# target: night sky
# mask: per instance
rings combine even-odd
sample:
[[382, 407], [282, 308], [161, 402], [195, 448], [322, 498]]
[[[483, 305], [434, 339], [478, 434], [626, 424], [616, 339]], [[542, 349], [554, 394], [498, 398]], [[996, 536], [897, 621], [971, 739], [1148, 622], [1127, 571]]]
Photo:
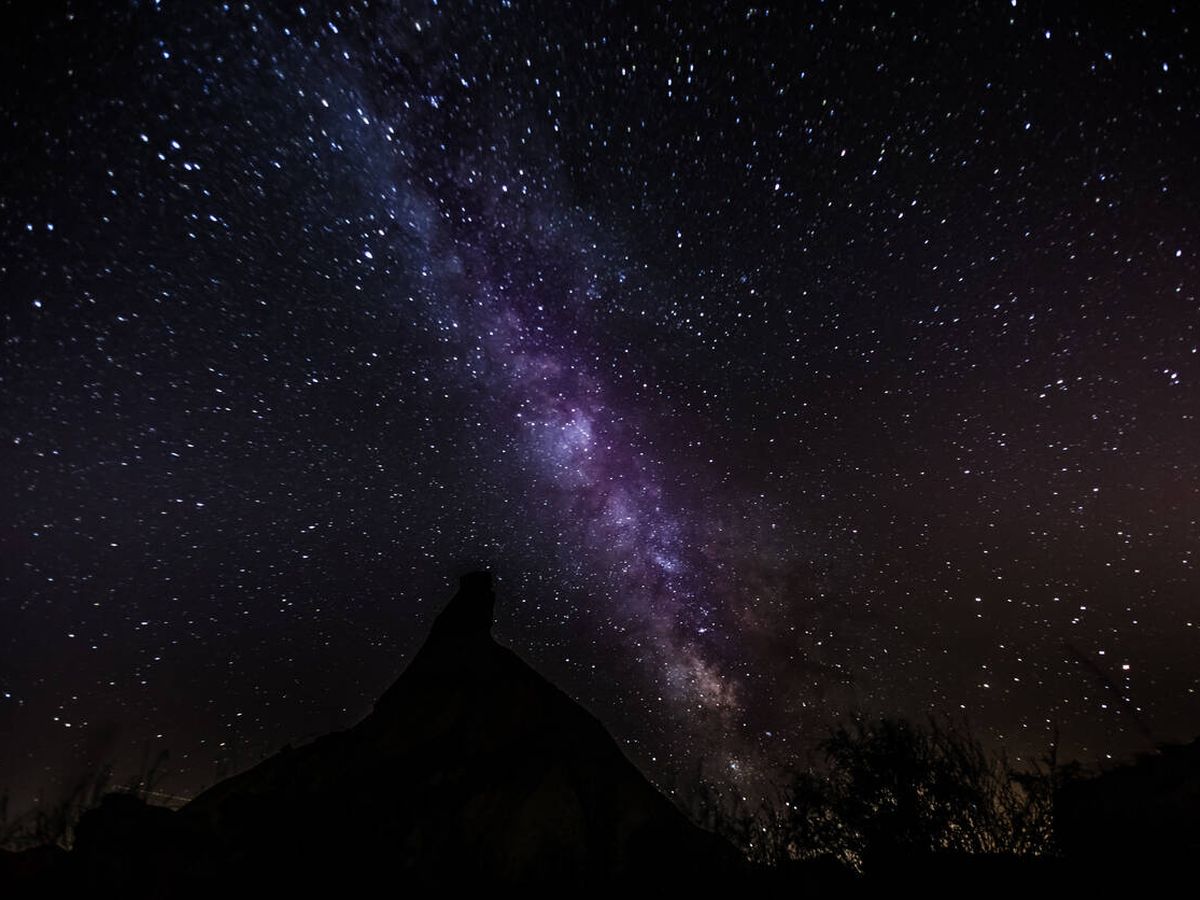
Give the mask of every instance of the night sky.
[[1196, 12], [1181, 4], [1025, 3], [707, 5], [575, 3], [87, 3], [5, 6], [0, 105], [0, 790], [51, 791], [108, 760], [124, 770], [169, 749], [169, 792], [182, 797], [278, 748], [358, 721], [411, 657], [461, 572], [485, 565], [497, 575], [499, 637], [595, 713], [658, 784], [685, 784], [699, 773], [745, 785], [804, 753], [840, 716], [964, 715], [982, 738], [1017, 755], [1045, 749], [1058, 729], [1064, 755], [1094, 761], [1200, 733], [1200, 105]]

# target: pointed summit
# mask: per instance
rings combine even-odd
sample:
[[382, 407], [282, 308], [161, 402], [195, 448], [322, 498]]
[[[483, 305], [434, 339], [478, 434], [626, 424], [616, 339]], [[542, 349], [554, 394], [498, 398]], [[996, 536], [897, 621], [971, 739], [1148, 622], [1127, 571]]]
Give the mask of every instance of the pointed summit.
[[436, 619], [426, 642], [457, 637], [470, 637], [489, 636], [493, 622], [495, 598], [491, 573], [484, 571], [477, 571], [462, 575], [458, 591]]
[[364, 879], [387, 877], [408, 888], [485, 885], [585, 888], [710, 882], [740, 872], [737, 854], [723, 841], [691, 824], [630, 762], [597, 719], [490, 636], [495, 598], [488, 572], [466, 574], [413, 661], [359, 725], [273, 757], [201, 794], [179, 813], [182, 821], [213, 836], [217, 872], [236, 878], [272, 880], [281, 871], [306, 888], [348, 868]]

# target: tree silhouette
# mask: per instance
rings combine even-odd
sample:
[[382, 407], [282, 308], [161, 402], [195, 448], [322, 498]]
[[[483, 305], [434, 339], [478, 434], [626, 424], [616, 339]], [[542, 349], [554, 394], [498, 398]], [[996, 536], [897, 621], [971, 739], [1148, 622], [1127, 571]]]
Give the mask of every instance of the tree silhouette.
[[1022, 856], [1046, 853], [1052, 848], [1056, 764], [1052, 755], [1029, 771], [1015, 772], [1003, 755], [991, 755], [963, 728], [931, 718], [925, 728], [903, 719], [885, 719], [873, 722], [857, 719], [849, 725], [838, 725], [821, 744], [825, 766], [795, 773], [786, 794], [780, 839], [793, 860], [832, 855], [860, 872], [939, 854], [997, 854]]

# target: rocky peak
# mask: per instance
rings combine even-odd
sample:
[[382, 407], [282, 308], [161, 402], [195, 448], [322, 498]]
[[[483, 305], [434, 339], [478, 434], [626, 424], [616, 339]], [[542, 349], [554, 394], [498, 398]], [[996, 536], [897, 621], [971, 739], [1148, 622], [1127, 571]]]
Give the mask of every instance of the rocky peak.
[[490, 636], [494, 615], [495, 595], [493, 590], [491, 573], [484, 571], [476, 571], [461, 576], [458, 590], [434, 622], [426, 643], [432, 643], [453, 638]]

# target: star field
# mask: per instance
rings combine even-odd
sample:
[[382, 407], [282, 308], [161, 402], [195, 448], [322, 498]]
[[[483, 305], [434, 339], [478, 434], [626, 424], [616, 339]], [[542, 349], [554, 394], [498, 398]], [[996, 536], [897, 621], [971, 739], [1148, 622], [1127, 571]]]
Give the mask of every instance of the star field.
[[1101, 759], [1200, 731], [1200, 374], [1195, 17], [1183, 4], [1137, 4], [1122, 12], [1006, 0], [946, 6], [540, 3], [60, 4], [10, 12], [0, 113], [0, 275], [4, 304], [0, 391], [0, 783], [25, 796], [109, 760], [131, 768], [143, 754], [170, 750], [170, 790], [182, 797], [280, 746], [358, 721], [416, 648], [460, 571], [487, 565], [499, 578], [498, 636], [594, 711], [655, 780], [681, 784], [701, 771], [745, 783], [789, 763], [843, 715], [965, 715], [985, 739], [1018, 755], [1043, 750], [1057, 732], [1065, 755]]

